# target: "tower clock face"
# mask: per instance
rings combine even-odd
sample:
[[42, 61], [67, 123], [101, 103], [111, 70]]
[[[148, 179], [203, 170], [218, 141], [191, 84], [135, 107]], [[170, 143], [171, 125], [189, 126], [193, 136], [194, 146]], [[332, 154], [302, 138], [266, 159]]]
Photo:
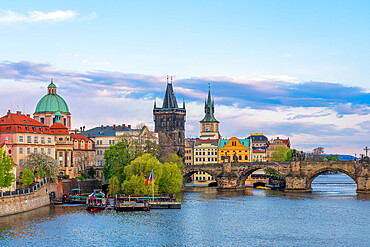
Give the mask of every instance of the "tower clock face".
[[207, 126], [205, 127], [206, 131], [210, 131], [210, 126]]

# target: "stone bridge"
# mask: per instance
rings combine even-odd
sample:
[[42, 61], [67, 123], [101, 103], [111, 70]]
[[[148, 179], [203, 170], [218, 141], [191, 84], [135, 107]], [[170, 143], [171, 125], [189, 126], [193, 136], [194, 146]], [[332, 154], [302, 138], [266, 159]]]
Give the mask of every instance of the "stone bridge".
[[188, 180], [195, 172], [202, 171], [207, 173], [213, 176], [217, 183], [219, 189], [237, 189], [244, 188], [244, 184], [249, 175], [259, 169], [267, 168], [276, 172], [286, 183], [285, 192], [312, 192], [311, 184], [314, 179], [321, 174], [328, 171], [337, 171], [345, 173], [355, 181], [357, 185], [356, 193], [370, 193], [370, 165], [368, 160], [366, 161], [297, 161], [275, 162], [229, 163], [218, 163], [212, 164], [185, 166], [183, 173], [184, 182]]

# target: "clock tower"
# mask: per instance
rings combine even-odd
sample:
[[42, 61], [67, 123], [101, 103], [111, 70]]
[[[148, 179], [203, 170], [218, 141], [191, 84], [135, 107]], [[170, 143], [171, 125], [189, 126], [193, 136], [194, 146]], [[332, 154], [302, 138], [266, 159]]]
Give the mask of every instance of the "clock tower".
[[204, 118], [200, 121], [200, 128], [201, 126], [200, 134], [200, 138], [203, 139], [220, 139], [219, 128], [219, 121], [216, 120], [214, 116], [214, 101], [211, 97], [210, 89], [209, 87], [208, 98], [205, 102], [205, 114]]

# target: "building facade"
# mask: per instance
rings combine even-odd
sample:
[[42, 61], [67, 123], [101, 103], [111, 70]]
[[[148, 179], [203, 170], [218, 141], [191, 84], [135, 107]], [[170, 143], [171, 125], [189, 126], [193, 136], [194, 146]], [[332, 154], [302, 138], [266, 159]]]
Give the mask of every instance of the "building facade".
[[223, 163], [224, 158], [225, 156], [229, 156], [230, 158], [230, 162], [251, 162], [251, 157], [252, 155], [250, 145], [250, 140], [248, 139], [239, 139], [235, 137], [233, 137], [229, 139], [220, 139], [218, 143], [218, 159], [219, 163]]
[[14, 114], [9, 111], [6, 115], [0, 118], [0, 144], [7, 144], [16, 167], [16, 178], [18, 183], [23, 174], [24, 166], [27, 156], [32, 153], [43, 153], [54, 158], [56, 154], [55, 151], [55, 139], [49, 127], [31, 118], [30, 115], [25, 115], [18, 111]]
[[187, 139], [185, 141], [185, 155], [184, 164], [185, 166], [189, 166], [194, 164], [194, 155], [193, 148], [195, 140]]
[[167, 152], [176, 154], [183, 158], [184, 158], [185, 154], [185, 129], [186, 113], [185, 104], [184, 102], [182, 108], [178, 107], [177, 101], [173, 89], [172, 80], [171, 78], [171, 83], [167, 82], [166, 91], [162, 107], [157, 107], [155, 101], [153, 111], [155, 127], [155, 131], [159, 136], [159, 144], [161, 148], [162, 152], [167, 153]]
[[96, 171], [96, 177], [102, 179], [103, 175], [101, 170], [96, 170], [95, 165], [95, 144], [93, 140], [83, 135], [71, 134], [71, 139], [73, 143], [73, 155], [72, 162], [73, 160], [74, 175], [83, 173], [88, 174], [88, 172], [90, 168], [94, 168]]
[[61, 114], [58, 110], [55, 115], [55, 123], [49, 128], [54, 136], [55, 140], [55, 159], [59, 165], [59, 176], [67, 176], [70, 178], [75, 178], [75, 171], [73, 165], [73, 142], [68, 130], [68, 128], [61, 123]]
[[276, 151], [281, 147], [283, 146], [289, 148], [290, 150], [291, 143], [290, 145], [290, 140], [289, 138], [285, 139], [281, 139], [278, 137], [275, 139], [271, 139], [271, 141], [267, 143], [266, 154], [266, 160], [271, 161], [272, 155], [272, 153]]
[[218, 163], [218, 140], [212, 139], [203, 140], [201, 139], [196, 139], [194, 143], [194, 165], [201, 165], [214, 163]]
[[61, 123], [69, 129], [70, 131], [71, 127], [71, 121], [72, 121], [70, 112], [67, 104], [63, 98], [57, 94], [57, 88], [52, 79], [50, 83], [47, 88], [47, 94], [40, 99], [36, 107], [35, 113], [33, 115], [34, 119], [50, 127], [52, 125], [55, 123], [55, 114], [58, 110], [61, 114]]

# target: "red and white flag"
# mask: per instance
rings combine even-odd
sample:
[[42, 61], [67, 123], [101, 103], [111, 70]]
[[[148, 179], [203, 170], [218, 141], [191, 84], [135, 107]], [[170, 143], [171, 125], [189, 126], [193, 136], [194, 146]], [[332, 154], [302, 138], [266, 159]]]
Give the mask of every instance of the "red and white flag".
[[150, 174], [145, 183], [146, 186], [148, 186], [150, 180], [151, 182], [153, 179], [153, 169]]

